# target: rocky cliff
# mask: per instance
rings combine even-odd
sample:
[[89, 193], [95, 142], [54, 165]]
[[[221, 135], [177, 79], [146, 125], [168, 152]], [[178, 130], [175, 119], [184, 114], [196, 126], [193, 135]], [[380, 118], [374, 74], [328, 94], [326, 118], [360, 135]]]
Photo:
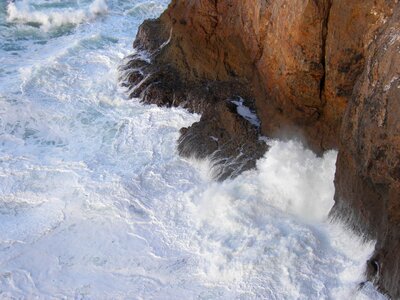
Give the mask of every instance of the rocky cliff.
[[[216, 178], [225, 179], [255, 166], [255, 161], [267, 150], [259, 135], [282, 138], [295, 136], [301, 139], [318, 153], [334, 148], [339, 150], [336, 179], [336, 203], [330, 215], [342, 219], [367, 238], [378, 239], [374, 256], [367, 264], [368, 276], [380, 289], [395, 298], [400, 297], [400, 159], [400, 27], [400, 5], [397, 0], [225, 0], [173, 0], [160, 19], [144, 21], [133, 45], [139, 50], [124, 67], [123, 83], [129, 87], [132, 97], [141, 97], [144, 102], [168, 106], [179, 105], [202, 114], [201, 121], [188, 128], [182, 129], [179, 150], [182, 155], [201, 157], [211, 156], [216, 166]], [[251, 120], [239, 110], [244, 107], [251, 113], [257, 112], [259, 120]]]
[[333, 215], [346, 219], [356, 230], [378, 240], [374, 257], [369, 261], [368, 272], [369, 278], [383, 290], [388, 292], [396, 299], [400, 298], [400, 116], [400, 5], [395, 6], [392, 16], [383, 17], [381, 26], [372, 32], [364, 51], [365, 61], [362, 73], [353, 89], [351, 98], [342, 121], [339, 156], [337, 161], [335, 206], [332, 211]]

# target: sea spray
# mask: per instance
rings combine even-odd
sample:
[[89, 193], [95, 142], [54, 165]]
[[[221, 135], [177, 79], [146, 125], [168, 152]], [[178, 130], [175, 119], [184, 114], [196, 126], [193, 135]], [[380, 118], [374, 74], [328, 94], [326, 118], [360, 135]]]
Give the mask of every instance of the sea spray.
[[59, 27], [65, 25], [77, 25], [84, 22], [88, 22], [94, 19], [97, 15], [106, 14], [108, 10], [106, 0], [95, 0], [92, 2], [87, 10], [79, 9], [70, 9], [68, 8], [51, 10], [46, 12], [42, 11], [36, 11], [31, 8], [30, 1], [26, 0], [20, 1], [10, 2], [7, 7], [7, 15], [8, 13], [7, 22], [14, 22], [32, 24], [38, 24], [43, 30], [47, 31], [55, 27]]

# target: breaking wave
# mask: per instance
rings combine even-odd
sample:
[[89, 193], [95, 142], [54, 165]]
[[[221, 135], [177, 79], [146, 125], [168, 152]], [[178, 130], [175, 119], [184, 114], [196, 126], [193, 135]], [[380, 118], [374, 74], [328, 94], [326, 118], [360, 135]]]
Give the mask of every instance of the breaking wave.
[[67, 8], [47, 11], [38, 11], [31, 8], [31, 3], [26, 0], [19, 2], [10, 2], [7, 7], [7, 20], [10, 22], [15, 22], [27, 24], [38, 24], [42, 29], [46, 31], [52, 28], [67, 25], [77, 25], [87, 21], [93, 20], [96, 16], [108, 13], [108, 8], [106, 0], [94, 0], [86, 10], [80, 9], [71, 9]]

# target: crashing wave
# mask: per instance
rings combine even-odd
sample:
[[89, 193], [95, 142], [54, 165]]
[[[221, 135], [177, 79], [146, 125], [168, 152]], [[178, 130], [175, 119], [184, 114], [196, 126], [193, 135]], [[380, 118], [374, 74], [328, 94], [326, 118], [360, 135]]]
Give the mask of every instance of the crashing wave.
[[94, 0], [90, 5], [87, 10], [80, 9], [72, 10], [64, 10], [50, 11], [46, 12], [33, 10], [30, 6], [29, 1], [25, 1], [19, 2], [9, 2], [7, 9], [7, 21], [26, 24], [30, 23], [34, 23], [39, 25], [42, 30], [47, 31], [55, 27], [59, 27], [65, 25], [78, 25], [86, 21], [90, 21], [94, 19], [99, 15], [107, 14], [108, 8], [106, 0]]

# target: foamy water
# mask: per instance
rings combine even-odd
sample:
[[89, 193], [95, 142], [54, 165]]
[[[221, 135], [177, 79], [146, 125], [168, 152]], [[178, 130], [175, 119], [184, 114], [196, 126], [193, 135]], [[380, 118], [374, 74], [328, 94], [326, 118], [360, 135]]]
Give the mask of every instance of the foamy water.
[[131, 52], [131, 45], [138, 26], [145, 18], [158, 16], [166, 6], [168, 1], [131, 0], [57, 1], [36, 0], [1, 3], [0, 12], [0, 299], [384, 299], [369, 284], [359, 291], [358, 286], [363, 280], [364, 264], [372, 252], [374, 244], [364, 244], [339, 224], [329, 223], [327, 216], [333, 202], [336, 153], [332, 151], [319, 158], [296, 142], [268, 141], [272, 148], [258, 163], [258, 169], [247, 172], [235, 179], [220, 183], [211, 180], [208, 162], [181, 159], [177, 154], [176, 145], [180, 128], [198, 120], [200, 116], [190, 114], [181, 109], [169, 109], [140, 105], [137, 100], [127, 100], [124, 91], [118, 87], [118, 67], [124, 57]]

